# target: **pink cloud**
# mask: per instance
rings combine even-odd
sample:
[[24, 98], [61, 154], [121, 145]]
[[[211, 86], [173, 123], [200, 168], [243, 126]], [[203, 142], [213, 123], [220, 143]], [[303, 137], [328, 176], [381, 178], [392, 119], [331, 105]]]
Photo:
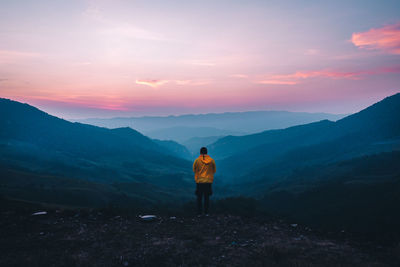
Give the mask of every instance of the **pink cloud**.
[[209, 82], [207, 81], [202, 81], [186, 80], [171, 80], [170, 82], [174, 83], [178, 85], [184, 85], [197, 86], [209, 84]]
[[229, 77], [236, 78], [240, 78], [245, 79], [243, 78], [248, 78], [248, 75], [242, 74], [231, 74], [233, 75], [229, 75]]
[[304, 53], [304, 55], [309, 55], [314, 56], [312, 55], [317, 55], [321, 52], [317, 49], [307, 49]]
[[257, 83], [262, 84], [288, 85], [293, 85], [297, 84], [301, 82], [301, 80], [312, 78], [319, 78], [342, 79], [351, 79], [356, 80], [360, 79], [365, 75], [374, 75], [386, 73], [400, 73], [400, 66], [393, 66], [391, 67], [384, 67], [368, 70], [357, 71], [347, 72], [328, 70], [304, 71], [298, 71], [294, 73], [290, 74], [278, 75], [272, 75], [268, 76], [264, 79], [255, 82]]
[[278, 75], [274, 77], [279, 78], [287, 78], [304, 79], [316, 77], [337, 78], [354, 78], [360, 74], [356, 72], [343, 72], [327, 70], [318, 70], [316, 71], [299, 71], [293, 74], [285, 75]]
[[373, 28], [365, 32], [353, 33], [351, 40], [354, 45], [361, 48], [366, 49], [381, 50], [393, 54], [400, 54], [400, 23], [389, 25], [379, 28]]
[[204, 66], [208, 67], [215, 66], [216, 64], [215, 62], [202, 60], [190, 60], [188, 61], [184, 61], [184, 63], [191, 65], [200, 66]]

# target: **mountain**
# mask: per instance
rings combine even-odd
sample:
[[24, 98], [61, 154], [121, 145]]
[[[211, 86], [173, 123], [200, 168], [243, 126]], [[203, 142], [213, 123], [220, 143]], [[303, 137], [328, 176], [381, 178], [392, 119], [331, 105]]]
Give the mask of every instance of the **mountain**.
[[192, 159], [192, 155], [188, 149], [185, 146], [178, 143], [174, 141], [168, 140], [164, 140], [152, 139], [152, 141], [159, 145], [163, 147], [169, 152], [171, 153], [172, 152], [173, 154], [185, 159], [190, 160]]
[[325, 130], [329, 129], [329, 126], [335, 123], [324, 119], [323, 121], [316, 122], [304, 125], [294, 126], [286, 129], [272, 130], [262, 132], [250, 135], [240, 136], [228, 136], [219, 139], [214, 143], [209, 146], [209, 150], [212, 151], [213, 155], [216, 159], [222, 159], [236, 154], [243, 153], [253, 148], [259, 148], [260, 146], [268, 144], [275, 145], [277, 150], [281, 150], [283, 145], [290, 148], [296, 145], [299, 145], [311, 143], [318, 143], [322, 138], [321, 133], [325, 134]]
[[326, 230], [351, 232], [364, 237], [391, 240], [393, 235], [399, 235], [398, 227], [400, 219], [397, 211], [400, 207], [400, 94], [395, 94], [357, 113], [336, 122], [324, 121], [246, 136], [221, 138], [209, 148], [210, 154], [230, 149], [225, 158], [220, 154], [221, 159], [216, 162], [220, 176], [215, 179], [223, 180], [235, 192], [256, 198], [264, 212], [316, 227], [322, 227]]
[[346, 117], [338, 121], [336, 125], [336, 132], [344, 131], [362, 133], [366, 131], [375, 138], [385, 138], [383, 139], [397, 138], [400, 134], [400, 123], [399, 125], [400, 117], [400, 93], [387, 97], [381, 101], [359, 112]]
[[[177, 149], [178, 144], [156, 142], [130, 128], [109, 129], [78, 123], [72, 123], [47, 114], [32, 106], [7, 99], [0, 99], [0, 158], [2, 185], [0, 193], [21, 198], [33, 198], [32, 194], [39, 198], [47, 194], [53, 196], [53, 200], [57, 199], [56, 191], [61, 190], [65, 197], [72, 192], [61, 186], [68, 181], [70, 189], [82, 198], [90, 191], [107, 198], [107, 193], [114, 200], [118, 195], [120, 199], [136, 199], [140, 198], [148, 203], [163, 200], [172, 200], [187, 195], [188, 189], [182, 190], [191, 186], [192, 179], [190, 162], [178, 157], [183, 151]], [[18, 186], [14, 182], [16, 177], [24, 181]], [[64, 198], [57, 202], [69, 204], [68, 200]], [[96, 199], [101, 202], [101, 198]]]
[[310, 113], [298, 112], [276, 111], [250, 111], [247, 112], [210, 113], [206, 114], [157, 117], [148, 116], [144, 117], [118, 118], [104, 119], [98, 118], [86, 119], [77, 121], [94, 125], [111, 128], [124, 127], [128, 126], [137, 130], [153, 138], [162, 139], [171, 139], [181, 143], [193, 137], [206, 137], [220, 135], [239, 135], [255, 133], [270, 129], [279, 129], [291, 126], [313, 122], [325, 119], [336, 121], [345, 115], [339, 115], [323, 113]]
[[[219, 160], [220, 170], [228, 176], [234, 175], [240, 180], [238, 176], [247, 174], [257, 179], [261, 177], [255, 175], [281, 177], [293, 169], [305, 165], [342, 160], [362, 155], [387, 151], [399, 148], [400, 140], [400, 115], [400, 94], [396, 94], [381, 101], [357, 113], [337, 121], [333, 122], [327, 120], [309, 124], [291, 127], [286, 129], [266, 131], [258, 134], [236, 137], [230, 136], [220, 139], [209, 147], [210, 153]], [[240, 165], [242, 168], [233, 168]]]
[[116, 153], [125, 152], [129, 153], [129, 149], [140, 149], [143, 155], [151, 157], [154, 152], [161, 153], [168, 155], [172, 152], [164, 149], [147, 137], [136, 131], [128, 127], [109, 130], [109, 129], [78, 123], [72, 123], [68, 121], [57, 118], [28, 105], [5, 99], [0, 99], [0, 124], [1, 128], [0, 137], [1, 140], [11, 140], [30, 143], [42, 146], [43, 148], [60, 149], [73, 153], [83, 154], [87, 156], [92, 152], [97, 155], [106, 155], [109, 153]]

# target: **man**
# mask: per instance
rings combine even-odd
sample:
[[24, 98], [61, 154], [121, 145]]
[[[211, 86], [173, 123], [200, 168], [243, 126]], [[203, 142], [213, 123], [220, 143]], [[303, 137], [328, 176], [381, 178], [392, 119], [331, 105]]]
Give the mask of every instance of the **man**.
[[200, 150], [200, 156], [194, 161], [193, 168], [195, 174], [196, 190], [197, 199], [198, 215], [199, 217], [202, 213], [203, 209], [202, 208], [202, 200], [204, 196], [204, 212], [206, 216], [208, 216], [209, 202], [209, 196], [212, 195], [212, 186], [214, 175], [216, 168], [215, 161], [207, 154], [208, 152], [206, 147], [202, 147]]

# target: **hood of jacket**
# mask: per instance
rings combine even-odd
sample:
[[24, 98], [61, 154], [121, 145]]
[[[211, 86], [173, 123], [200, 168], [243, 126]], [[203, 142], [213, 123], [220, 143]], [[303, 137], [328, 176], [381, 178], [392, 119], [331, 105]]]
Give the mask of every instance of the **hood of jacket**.
[[200, 155], [199, 157], [204, 164], [208, 164], [212, 162], [212, 158], [208, 155], [204, 154], [206, 155]]

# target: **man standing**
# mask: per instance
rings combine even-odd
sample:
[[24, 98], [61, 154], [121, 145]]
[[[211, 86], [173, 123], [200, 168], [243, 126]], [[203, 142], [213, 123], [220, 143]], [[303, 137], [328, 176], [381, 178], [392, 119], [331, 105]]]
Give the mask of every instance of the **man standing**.
[[203, 210], [202, 207], [202, 200], [204, 195], [204, 212], [206, 216], [208, 216], [209, 200], [209, 196], [212, 195], [212, 184], [214, 176], [216, 169], [215, 161], [209, 156], [206, 147], [202, 147], [200, 150], [200, 155], [194, 162], [193, 166], [193, 170], [195, 174], [196, 190], [197, 199], [198, 215], [201, 215]]

